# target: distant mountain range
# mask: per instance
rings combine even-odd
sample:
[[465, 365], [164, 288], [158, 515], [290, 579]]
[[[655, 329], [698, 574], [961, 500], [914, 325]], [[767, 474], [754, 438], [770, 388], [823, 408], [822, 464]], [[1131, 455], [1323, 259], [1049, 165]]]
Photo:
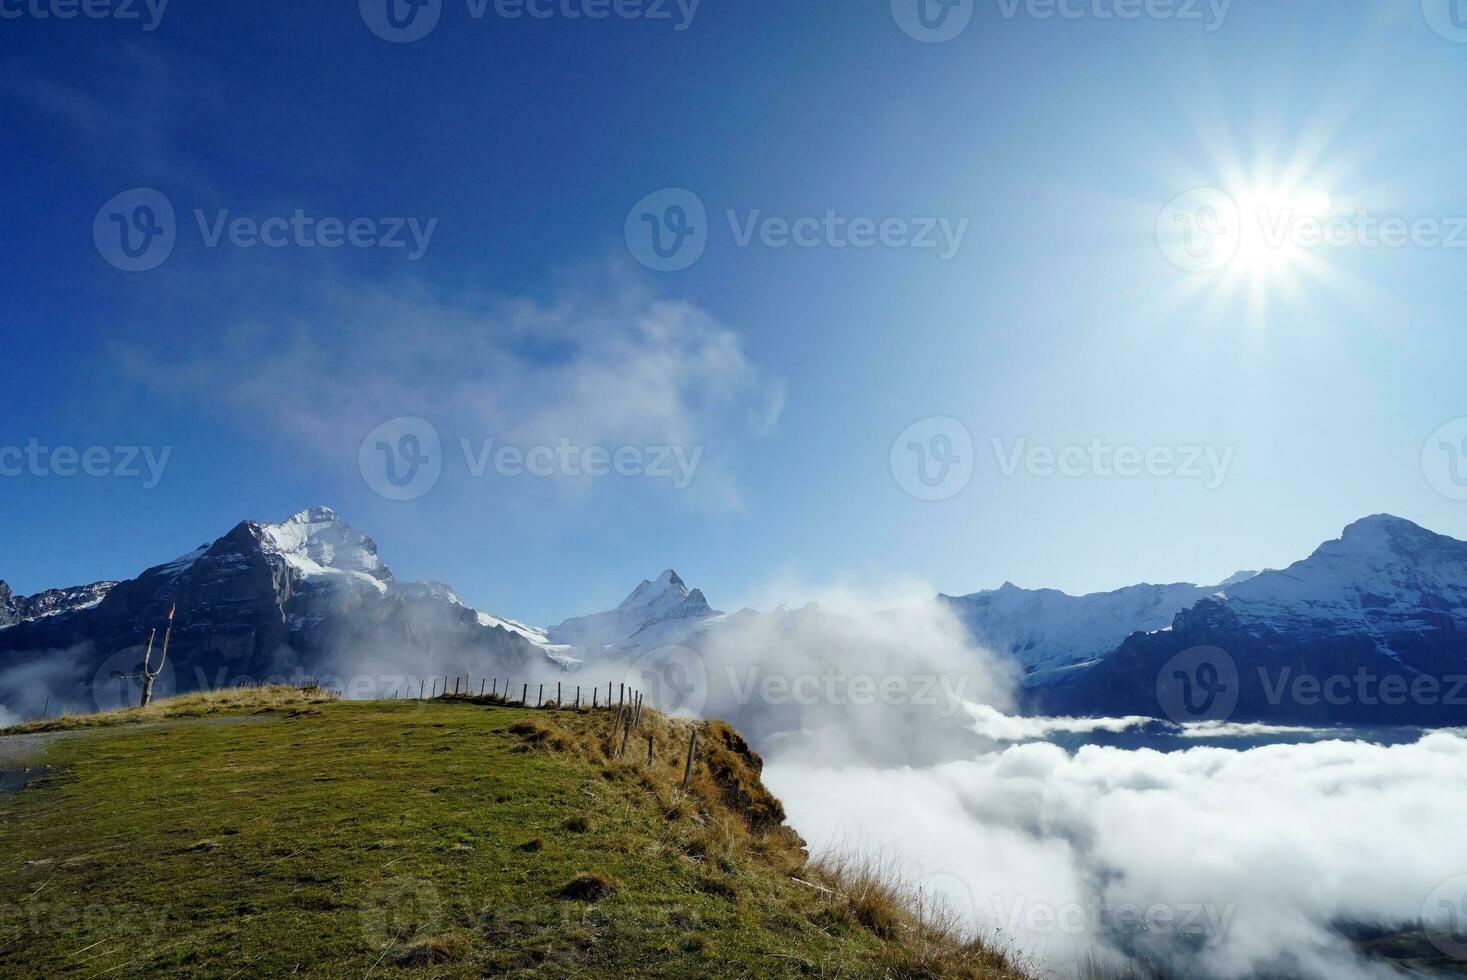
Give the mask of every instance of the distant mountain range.
[[[966, 627], [974, 642], [1012, 660], [1023, 679], [1019, 700], [1029, 712], [1209, 720], [1220, 702], [1234, 721], [1467, 724], [1467, 690], [1454, 690], [1457, 676], [1467, 674], [1467, 544], [1384, 514], [1356, 522], [1309, 557], [1283, 570], [1244, 572], [1216, 585], [1137, 585], [1111, 593], [1083, 596], [1014, 587], [937, 600]], [[468, 607], [445, 584], [398, 581], [382, 562], [373, 541], [326, 508], [315, 508], [276, 524], [245, 521], [215, 541], [131, 579], [17, 596], [0, 581], [0, 703], [22, 712], [40, 689], [62, 701], [85, 703], [97, 687], [134, 673], [151, 630], [163, 626], [170, 606], [177, 610], [170, 654], [172, 679], [180, 690], [238, 681], [369, 672], [553, 675], [596, 661], [631, 658], [674, 646], [698, 650], [716, 632], [757, 614], [748, 610], [727, 618], [671, 570], [637, 586], [617, 608], [540, 628]]]

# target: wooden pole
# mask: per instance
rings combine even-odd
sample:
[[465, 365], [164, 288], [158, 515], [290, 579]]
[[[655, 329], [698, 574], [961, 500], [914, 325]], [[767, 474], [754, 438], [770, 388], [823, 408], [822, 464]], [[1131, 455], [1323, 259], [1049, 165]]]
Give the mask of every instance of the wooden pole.
[[620, 749], [618, 753], [618, 758], [620, 759], [624, 756], [631, 731], [630, 721], [628, 718], [628, 723], [625, 727]]
[[423, 696], [425, 683], [424, 679], [420, 678], [420, 693], [419, 700], [423, 700]]
[[556, 698], [555, 702], [557, 710], [562, 707], [562, 697], [561, 682], [557, 682], [556, 689]]
[[537, 707], [544, 707], [544, 685], [541, 683], [537, 697]]
[[580, 703], [581, 699], [581, 689], [579, 685], [576, 687], [575, 710], [579, 710]]
[[651, 733], [647, 733], [647, 765], [649, 768], [653, 765], [654, 755], [654, 748], [653, 737]]
[[433, 687], [431, 692], [430, 697], [435, 698], [437, 697], [437, 684], [438, 684], [436, 676], [433, 680]]
[[625, 701], [625, 683], [619, 685], [618, 692], [618, 699], [619, 711]]
[[609, 681], [608, 684], [608, 690], [607, 705], [609, 709], [611, 698], [612, 688], [613, 682]]
[[49, 714], [49, 708], [50, 696], [48, 692], [43, 709], [42, 720], [46, 720]]
[[692, 774], [697, 744], [697, 730], [694, 729], [691, 736], [682, 784], [682, 789], [687, 790]]
[[485, 687], [487, 686], [487, 679], [481, 679], [481, 688], [479, 697], [482, 698], [484, 694]]
[[522, 691], [521, 706], [527, 706], [527, 691], [528, 687], [527, 682], [522, 686]]
[[593, 690], [593, 700], [592, 709], [598, 708], [599, 687], [594, 689]]
[[462, 678], [455, 676], [455, 691], [454, 696], [458, 698], [460, 691], [460, 686]]

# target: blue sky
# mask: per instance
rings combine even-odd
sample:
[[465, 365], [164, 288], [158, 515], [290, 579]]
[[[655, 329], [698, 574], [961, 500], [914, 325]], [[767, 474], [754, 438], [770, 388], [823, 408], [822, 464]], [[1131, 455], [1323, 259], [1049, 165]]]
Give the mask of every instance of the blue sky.
[[[436, 28], [413, 44], [383, 41], [352, 4], [169, 5], [154, 31], [133, 20], [38, 17], [46, 0], [5, 1], [0, 27], [0, 130], [4, 135], [0, 447], [142, 447], [170, 453], [161, 477], [0, 475], [0, 575], [21, 592], [136, 572], [254, 519], [327, 503], [373, 536], [399, 576], [445, 579], [474, 605], [538, 622], [617, 602], [639, 580], [672, 565], [723, 608], [769, 595], [771, 583], [885, 589], [900, 581], [960, 594], [1004, 582], [1091, 592], [1140, 581], [1219, 580], [1238, 568], [1291, 562], [1359, 516], [1386, 510], [1467, 538], [1467, 507], [1422, 458], [1467, 434], [1443, 425], [1466, 416], [1463, 247], [1307, 247], [1198, 273], [1176, 267], [1157, 235], [1169, 201], [1196, 187], [1222, 187], [1235, 200], [1413, 221], [1467, 216], [1462, 101], [1467, 52], [1413, 2], [1233, 2], [1224, 16], [1109, 18], [1110, 0], [1070, 5], [1071, 18], [980, 0], [963, 32], [940, 44], [908, 36], [888, 3], [698, 4], [693, 16], [569, 18], [586, 0], [567, 0], [546, 19], [473, 16], [463, 0], [445, 0]], [[461, 444], [559, 445], [635, 450], [648, 469], [663, 446], [698, 454], [692, 483], [654, 476], [471, 475]], [[207, 229], [223, 219], [289, 217], [297, 211], [386, 235], [399, 217], [433, 229], [422, 248], [209, 245]], [[441, 440], [441, 474], [428, 492], [404, 502], [375, 493], [360, 452], [369, 432], [398, 417], [424, 418]], [[707, 212], [705, 251], [677, 272], [646, 269], [625, 232], [639, 202], [669, 187], [689, 190]], [[110, 201], [136, 188], [155, 188], [175, 210], [173, 252], [149, 272], [117, 269], [93, 238]], [[955, 248], [852, 247], [820, 229], [809, 248], [786, 245], [763, 221], [827, 216], [926, 237], [924, 227], [963, 229]], [[946, 485], [922, 489], [910, 443], [943, 456], [955, 431], [972, 441]], [[1072, 449], [1097, 445], [1108, 454], [1170, 450], [1132, 478], [1106, 474]], [[1035, 448], [1066, 456], [1078, 475], [1050, 475]]]

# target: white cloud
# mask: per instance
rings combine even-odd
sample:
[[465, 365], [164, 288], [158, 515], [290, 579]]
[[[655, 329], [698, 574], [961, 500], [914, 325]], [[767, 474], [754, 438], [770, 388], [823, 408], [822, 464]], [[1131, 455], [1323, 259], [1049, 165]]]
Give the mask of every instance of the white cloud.
[[937, 874], [958, 906], [972, 908], [980, 924], [1012, 938], [1021, 949], [1061, 968], [1076, 961], [1094, 942], [1107, 910], [1159, 908], [1214, 934], [1190, 961], [1162, 929], [1134, 941], [1187, 975], [1238, 978], [1268, 973], [1333, 979], [1394, 976], [1380, 965], [1364, 963], [1329, 927], [1343, 921], [1395, 926], [1416, 921], [1434, 888], [1467, 870], [1467, 838], [1460, 833], [1460, 815], [1467, 804], [1467, 739], [1437, 732], [1414, 744], [1389, 746], [1340, 741], [1234, 750], [1199, 748], [1172, 754], [1086, 746], [1072, 756], [1053, 744], [1033, 743], [966, 761], [922, 769], [832, 768], [780, 758], [765, 773], [772, 790], [785, 801], [793, 823], [817, 845], [857, 840], [902, 854], [918, 879]]
[[411, 280], [385, 285], [339, 282], [313, 292], [298, 284], [278, 297], [257, 288], [235, 321], [203, 333], [179, 355], [124, 347], [120, 354], [133, 375], [158, 385], [160, 393], [181, 389], [212, 409], [224, 409], [242, 426], [344, 465], [354, 460], [361, 441], [376, 425], [399, 416], [425, 417], [441, 431], [447, 473], [467, 472], [461, 438], [478, 451], [491, 438], [496, 446], [558, 446], [564, 439], [579, 447], [677, 447], [702, 453], [688, 499], [707, 508], [737, 508], [740, 502], [731, 462], [735, 443], [770, 431], [783, 404], [783, 386], [748, 359], [740, 337], [696, 305], [655, 295], [642, 281], [619, 267], [591, 272], [547, 301], [464, 293], [446, 296]]

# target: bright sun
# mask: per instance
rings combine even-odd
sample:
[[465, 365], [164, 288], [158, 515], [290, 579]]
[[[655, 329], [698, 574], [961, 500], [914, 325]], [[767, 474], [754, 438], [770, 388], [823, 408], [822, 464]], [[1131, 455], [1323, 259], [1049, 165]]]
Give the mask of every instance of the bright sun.
[[1332, 197], [1322, 189], [1308, 188], [1254, 187], [1232, 193], [1237, 208], [1238, 234], [1237, 252], [1230, 264], [1238, 271], [1257, 277], [1274, 277], [1294, 270], [1310, 258], [1309, 233], [1332, 215]]

